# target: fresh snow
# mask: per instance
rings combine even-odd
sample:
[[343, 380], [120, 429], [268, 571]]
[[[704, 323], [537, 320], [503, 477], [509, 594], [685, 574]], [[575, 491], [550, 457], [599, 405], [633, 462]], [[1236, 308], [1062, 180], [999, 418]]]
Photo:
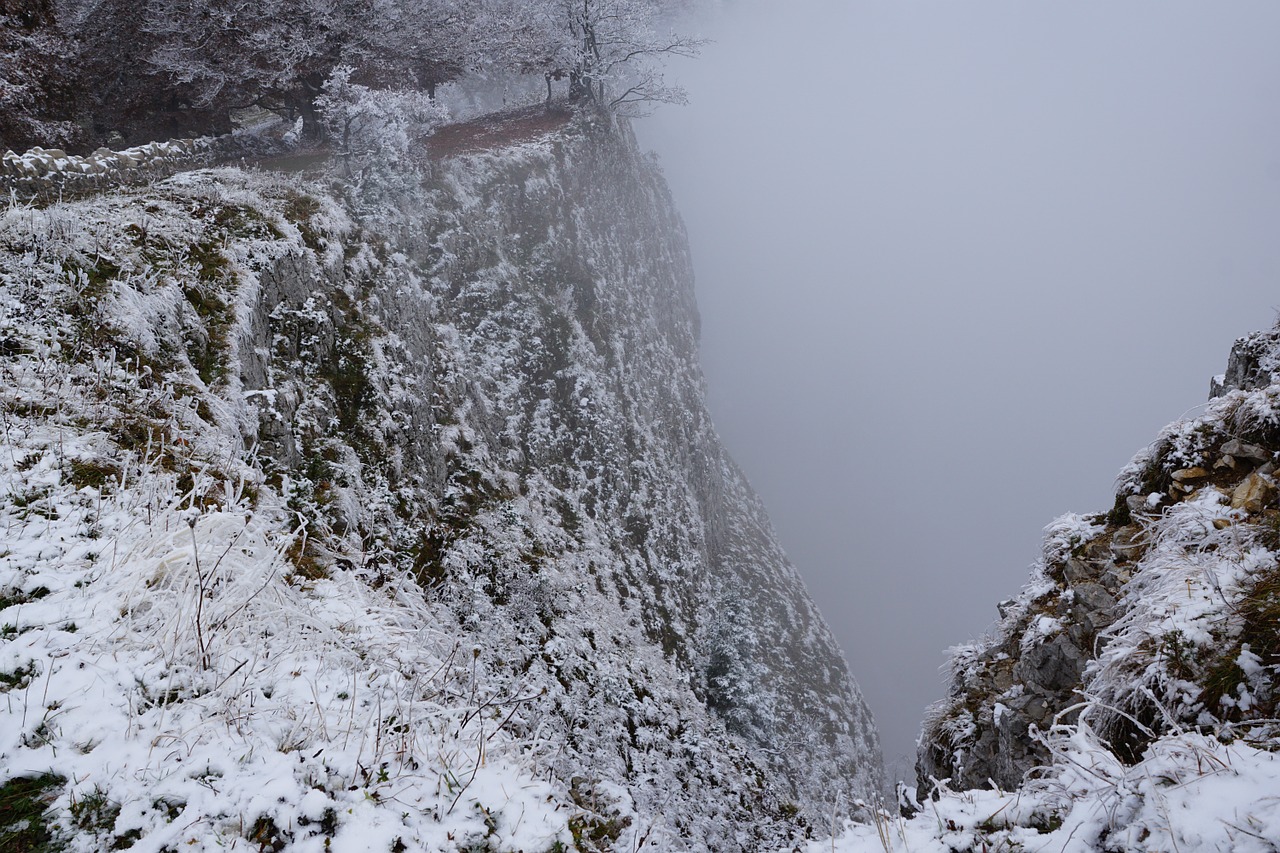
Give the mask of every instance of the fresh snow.
[[1028, 781], [1020, 791], [979, 790], [958, 792], [944, 790], [937, 800], [926, 800], [912, 819], [879, 809], [863, 823], [848, 823], [836, 838], [810, 842], [801, 849], [807, 853], [952, 853], [956, 851], [1016, 851], [1055, 853], [1093, 853], [1098, 850], [1243, 853], [1274, 853], [1280, 834], [1280, 755], [1239, 742], [1227, 745], [1213, 738], [1191, 733], [1166, 736], [1153, 743], [1141, 763], [1125, 768], [1085, 727], [1056, 737], [1054, 769], [1045, 777]]

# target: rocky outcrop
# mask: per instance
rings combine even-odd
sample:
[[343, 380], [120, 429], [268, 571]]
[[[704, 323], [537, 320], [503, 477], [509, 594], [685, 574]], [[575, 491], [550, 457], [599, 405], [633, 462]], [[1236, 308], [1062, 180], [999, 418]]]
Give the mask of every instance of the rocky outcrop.
[[[479, 546], [488, 551], [520, 529], [566, 530], [573, 545], [547, 546], [536, 562], [580, 580], [584, 564], [601, 599], [589, 607], [598, 624], [573, 626], [571, 633], [599, 647], [598, 660], [579, 663], [589, 672], [641, 641], [658, 650], [732, 735], [751, 745], [782, 798], [816, 821], [835, 791], [871, 793], [879, 788], [878, 747], [873, 726], [835, 642], [777, 544], [759, 501], [720, 444], [704, 404], [697, 350], [698, 323], [688, 246], [666, 189], [624, 132], [588, 122], [555, 137], [552, 147], [530, 146], [459, 158], [440, 167], [448, 195], [436, 197], [429, 227], [408, 230], [404, 249], [431, 271], [437, 329], [466, 355], [432, 377], [434, 421], [444, 444], [414, 465], [444, 475], [438, 488], [453, 504], [436, 509], [416, 569], [455, 591], [486, 587], [500, 600], [526, 580], [458, 557]], [[607, 704], [573, 712], [590, 721], [594, 752], [617, 742], [605, 765], [610, 776], [624, 773], [637, 736], [618, 737], [648, 717], [645, 679], [629, 680]], [[506, 502], [511, 483], [545, 507], [519, 521], [498, 521], [491, 508]], [[415, 308], [387, 294], [384, 323], [406, 337], [405, 317]], [[502, 619], [475, 628], [494, 648], [509, 645], [510, 630]], [[475, 607], [470, 591], [458, 607]]]
[[1210, 398], [1218, 397], [1230, 390], [1253, 391], [1275, 383], [1280, 364], [1276, 354], [1280, 351], [1280, 331], [1270, 330], [1242, 338], [1233, 346], [1225, 373], [1213, 378], [1211, 383]]
[[1054, 726], [1078, 723], [1100, 733], [1120, 760], [1134, 762], [1160, 733], [1197, 728], [1217, 734], [1264, 719], [1273, 711], [1280, 661], [1272, 589], [1276, 582], [1277, 470], [1280, 430], [1275, 402], [1279, 394], [1280, 332], [1273, 330], [1239, 339], [1233, 348], [1226, 373], [1214, 380], [1212, 402], [1202, 417], [1170, 425], [1153, 445], [1137, 455], [1119, 478], [1114, 507], [1103, 515], [1063, 517], [1047, 528], [1043, 557], [1021, 595], [1000, 605], [1001, 621], [988, 641], [954, 650], [950, 696], [932, 708], [924, 725], [917, 768], [921, 791], [931, 791], [938, 779], [955, 788], [1018, 787], [1030, 771], [1052, 761], [1046, 735]]
[[918, 765], [921, 789], [930, 791], [933, 779], [949, 779], [954, 787], [985, 787], [991, 781], [1007, 789], [1017, 787], [1028, 770], [1048, 761], [1048, 752], [1035, 736], [1035, 731], [1045, 731], [1056, 722], [1074, 722], [1083, 675], [1097, 645], [1100, 633], [1115, 621], [1117, 599], [1129, 577], [1134, 555], [1131, 545], [1137, 530], [1130, 526], [1116, 529], [1110, 536], [1095, 536], [1100, 525], [1074, 517], [1063, 520], [1049, 534], [1042, 571], [1021, 598], [1001, 603], [998, 633], [986, 644], [953, 650], [952, 693], [946, 702], [931, 709]]

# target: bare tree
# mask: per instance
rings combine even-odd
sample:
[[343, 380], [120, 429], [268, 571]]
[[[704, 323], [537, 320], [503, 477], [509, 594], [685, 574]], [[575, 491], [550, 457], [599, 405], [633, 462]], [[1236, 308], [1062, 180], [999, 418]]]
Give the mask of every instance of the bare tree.
[[686, 97], [682, 88], [666, 84], [662, 72], [662, 63], [672, 56], [691, 57], [699, 54], [703, 41], [684, 34], [660, 31], [658, 26], [662, 9], [654, 0], [556, 0], [573, 45], [574, 64], [568, 70], [571, 97], [593, 99], [609, 109], [633, 113], [645, 111], [649, 105], [664, 102], [683, 102]]

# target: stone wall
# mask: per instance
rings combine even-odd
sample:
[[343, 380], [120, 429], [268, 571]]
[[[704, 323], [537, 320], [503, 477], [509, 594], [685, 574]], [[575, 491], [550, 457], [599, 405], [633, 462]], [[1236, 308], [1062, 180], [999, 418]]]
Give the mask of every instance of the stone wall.
[[119, 151], [101, 148], [86, 156], [71, 155], [63, 150], [35, 147], [20, 155], [7, 150], [0, 161], [0, 187], [22, 191], [39, 192], [49, 188], [87, 184], [96, 186], [117, 184], [139, 176], [156, 176], [177, 165], [193, 164], [211, 156], [219, 149], [219, 138], [204, 137], [151, 143]]

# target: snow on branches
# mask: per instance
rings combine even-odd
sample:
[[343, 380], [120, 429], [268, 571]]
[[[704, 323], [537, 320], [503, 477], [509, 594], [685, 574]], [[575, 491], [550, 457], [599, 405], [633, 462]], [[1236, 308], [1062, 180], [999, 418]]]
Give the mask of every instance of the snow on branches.
[[425, 135], [444, 118], [444, 112], [426, 93], [416, 90], [378, 90], [352, 82], [355, 69], [347, 64], [334, 69], [324, 86], [324, 94], [317, 99], [316, 105], [327, 133], [339, 150], [348, 178], [363, 176], [393, 160], [405, 157], [410, 153], [414, 139]]

